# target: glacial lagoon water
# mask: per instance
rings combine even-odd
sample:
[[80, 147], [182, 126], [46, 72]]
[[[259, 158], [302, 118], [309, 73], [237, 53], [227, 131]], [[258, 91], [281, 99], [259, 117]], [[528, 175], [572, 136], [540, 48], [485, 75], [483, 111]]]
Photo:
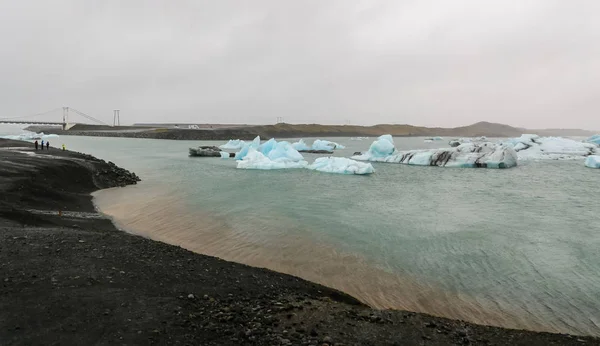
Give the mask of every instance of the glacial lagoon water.
[[[405, 309], [500, 326], [546, 331], [600, 335], [600, 210], [598, 204], [600, 171], [587, 168], [579, 161], [520, 162], [518, 167], [506, 170], [421, 167], [374, 163], [376, 173], [370, 176], [348, 176], [301, 170], [266, 171], [236, 170], [234, 161], [217, 158], [188, 158], [187, 147], [202, 145], [218, 145], [226, 142], [172, 141], [62, 136], [59, 141], [70, 149], [92, 154], [136, 172], [144, 180], [137, 186], [96, 192], [96, 203], [102, 211], [114, 217], [119, 225], [128, 231], [222, 258], [292, 274], [342, 290], [377, 308]], [[367, 150], [373, 139], [354, 141], [347, 138], [335, 138], [347, 147], [334, 155], [349, 157], [356, 151]], [[396, 138], [396, 147], [407, 149], [444, 147], [446, 142], [424, 143], [423, 138]], [[320, 155], [304, 154], [310, 163]]]

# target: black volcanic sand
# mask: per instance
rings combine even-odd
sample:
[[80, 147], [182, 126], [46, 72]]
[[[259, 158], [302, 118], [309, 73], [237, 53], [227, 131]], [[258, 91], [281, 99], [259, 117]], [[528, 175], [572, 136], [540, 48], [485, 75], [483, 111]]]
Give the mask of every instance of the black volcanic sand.
[[122, 232], [95, 211], [89, 193], [97, 189], [134, 183], [138, 180], [133, 174], [90, 156], [54, 149], [27, 154], [20, 148], [31, 144], [0, 139], [0, 345], [73, 344], [81, 345], [102, 344], [277, 345], [449, 345], [455, 344], [506, 345], [600, 345], [600, 340], [594, 338], [514, 330], [483, 326], [410, 312], [373, 310], [346, 294], [284, 274], [225, 261]]

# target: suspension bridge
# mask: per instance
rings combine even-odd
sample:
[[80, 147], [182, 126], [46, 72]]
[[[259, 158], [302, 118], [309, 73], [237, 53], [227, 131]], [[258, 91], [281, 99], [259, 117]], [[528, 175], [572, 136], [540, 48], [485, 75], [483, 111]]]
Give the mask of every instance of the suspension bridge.
[[17, 124], [40, 125], [53, 125], [62, 126], [62, 130], [67, 130], [79, 122], [74, 122], [69, 120], [70, 114], [75, 114], [87, 121], [91, 121], [94, 124], [109, 126], [116, 126], [120, 125], [119, 110], [114, 110], [113, 120], [113, 124], [111, 125], [76, 109], [71, 107], [62, 107], [39, 113], [29, 115], [4, 118], [0, 118], [0, 124]]

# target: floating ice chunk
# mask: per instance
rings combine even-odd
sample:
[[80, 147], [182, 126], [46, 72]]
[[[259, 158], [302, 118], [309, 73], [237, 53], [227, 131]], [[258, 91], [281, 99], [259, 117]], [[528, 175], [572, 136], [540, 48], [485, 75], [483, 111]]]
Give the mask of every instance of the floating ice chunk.
[[300, 139], [299, 141], [292, 144], [292, 146], [295, 150], [300, 151], [307, 151], [312, 149], [307, 145], [306, 144], [303, 139]]
[[247, 154], [250, 148], [258, 148], [260, 145], [260, 136], [257, 136], [253, 141], [249, 143], [245, 143], [243, 147], [240, 150], [240, 151], [235, 154], [235, 159], [238, 160], [242, 160]]
[[222, 151], [220, 152], [221, 158], [225, 159], [226, 158], [230, 158], [230, 154], [231, 153]]
[[449, 145], [452, 147], [457, 147], [462, 144], [467, 143], [482, 143], [487, 141], [487, 137], [483, 136], [479, 137], [471, 138], [462, 138], [454, 139], [449, 141]]
[[242, 160], [238, 161], [237, 168], [240, 169], [256, 169], [263, 170], [284, 169], [301, 168], [305, 168], [308, 164], [305, 160], [295, 161], [289, 158], [285, 157], [279, 157], [275, 159], [271, 159], [260, 152], [253, 148], [250, 148], [248, 152]]
[[596, 155], [591, 155], [587, 157], [585, 161], [585, 165], [586, 167], [595, 168], [600, 168], [600, 156]]
[[542, 137], [532, 134], [525, 134], [518, 138], [513, 138], [505, 141], [506, 144], [512, 146], [517, 153], [520, 160], [538, 160], [551, 159], [555, 160], [564, 159], [579, 159], [586, 156], [592, 155], [599, 152], [600, 150], [596, 144], [578, 141], [567, 138], [559, 137]]
[[285, 159], [298, 162], [304, 160], [303, 156], [295, 149], [294, 149], [290, 143], [286, 141], [280, 142], [275, 142], [271, 149], [266, 155], [269, 159], [274, 160], [281, 159]]
[[375, 171], [373, 167], [370, 163], [366, 163], [360, 162], [346, 158], [334, 157], [321, 157], [314, 160], [316, 161], [307, 167], [309, 169], [328, 173], [347, 174], [354, 174], [361, 175], [374, 173]]
[[390, 135], [382, 135], [375, 140], [371, 145], [367, 153], [363, 154], [369, 157], [386, 157], [393, 154], [395, 150], [395, 146], [393, 141], [393, 137]]
[[358, 137], [352, 137], [349, 139], [354, 140], [358, 140], [358, 141], [367, 139], [370, 137], [364, 137], [360, 136]]
[[487, 143], [465, 143], [453, 148], [426, 150], [394, 151], [392, 155], [381, 155], [372, 151], [373, 145], [369, 151], [361, 155], [351, 157], [357, 160], [396, 163], [411, 165], [474, 168], [480, 167], [495, 168], [509, 168], [517, 165], [517, 154], [511, 146], [505, 145], [499, 145], [485, 142]]
[[346, 147], [342, 145], [337, 143], [325, 140], [320, 140], [318, 139], [313, 142], [312, 146], [312, 150], [321, 150], [332, 151], [336, 149], [343, 149]]
[[229, 140], [227, 143], [220, 146], [219, 147], [220, 149], [229, 150], [235, 150], [240, 149], [245, 145], [245, 141], [238, 139], [234, 140]]
[[597, 134], [587, 139], [586, 142], [593, 143], [600, 146], [600, 135]]

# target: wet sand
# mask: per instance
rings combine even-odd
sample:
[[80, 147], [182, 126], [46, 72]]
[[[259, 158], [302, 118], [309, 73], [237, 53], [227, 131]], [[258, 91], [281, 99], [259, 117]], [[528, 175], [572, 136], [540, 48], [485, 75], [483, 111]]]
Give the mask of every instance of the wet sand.
[[490, 327], [403, 311], [382, 311], [371, 309], [350, 296], [335, 290], [288, 275], [222, 260], [120, 231], [93, 208], [90, 193], [99, 189], [133, 183], [136, 179], [130, 173], [88, 156], [54, 149], [49, 152], [34, 152], [22, 142], [0, 141], [0, 344], [155, 344], [252, 345], [439, 345], [460, 344], [565, 345], [600, 344], [596, 338], [524, 331]]

